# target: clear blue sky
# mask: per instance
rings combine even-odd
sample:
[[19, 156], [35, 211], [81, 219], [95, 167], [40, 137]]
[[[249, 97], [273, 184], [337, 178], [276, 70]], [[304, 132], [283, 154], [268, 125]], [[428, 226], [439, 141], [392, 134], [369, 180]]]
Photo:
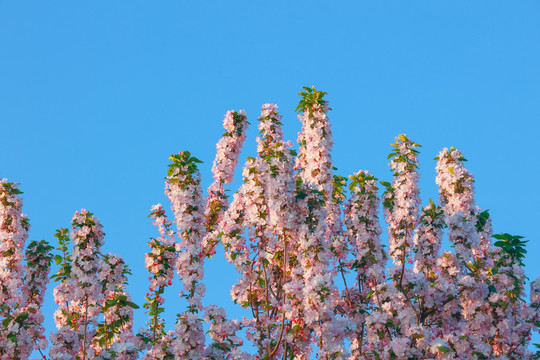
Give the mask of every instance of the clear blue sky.
[[[30, 238], [53, 240], [54, 229], [68, 226], [75, 210], [86, 207], [101, 219], [107, 236], [105, 250], [122, 255], [134, 271], [129, 286], [135, 302], [142, 304], [148, 283], [143, 257], [149, 237], [158, 234], [146, 217], [152, 203], [168, 204], [162, 190], [169, 154], [187, 149], [205, 162], [201, 167], [205, 189], [211, 179], [210, 169], [226, 110], [245, 109], [252, 124], [242, 157], [254, 154], [257, 120], [263, 102], [279, 104], [287, 138], [294, 141], [301, 126], [294, 113], [301, 85], [314, 86], [328, 93], [335, 141], [333, 157], [342, 176], [364, 168], [384, 180], [391, 179], [386, 157], [394, 137], [403, 132], [421, 145], [422, 199], [437, 198], [433, 157], [444, 147], [461, 148], [476, 179], [478, 206], [491, 212], [495, 231], [523, 235], [529, 240], [525, 271], [532, 280], [540, 275], [540, 233], [538, 229], [540, 117], [540, 2], [536, 0], [512, 1], [316, 1], [10, 1], [0, 0], [0, 176], [22, 184], [24, 208], [32, 223]], [[208, 303], [231, 306], [228, 294], [235, 272], [219, 258], [207, 270]], [[176, 287], [168, 292], [166, 307], [171, 320], [182, 308]], [[53, 329], [54, 304], [49, 290], [46, 307], [48, 332]], [[137, 326], [143, 326], [146, 317], [141, 310], [136, 315]]]

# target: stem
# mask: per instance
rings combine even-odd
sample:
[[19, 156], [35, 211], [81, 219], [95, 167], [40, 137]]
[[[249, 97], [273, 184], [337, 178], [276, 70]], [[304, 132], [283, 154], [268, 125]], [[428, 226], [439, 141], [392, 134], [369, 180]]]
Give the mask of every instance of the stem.
[[88, 305], [88, 296], [86, 296], [85, 299], [85, 309], [84, 328], [83, 347], [83, 359], [81, 360], [85, 360], [86, 356], [86, 343], [87, 327], [87, 323]]
[[[402, 263], [400, 278], [399, 282], [399, 286], [401, 289], [402, 285], [403, 279], [405, 267], [405, 263], [406, 255], [405, 249], [402, 249], [401, 261]], [[407, 233], [406, 232], [405, 237], [406, 235], [408, 239], [409, 237]]]
[[[344, 274], [344, 272], [342, 268], [341, 267], [340, 271], [344, 284], [347, 297], [349, 304], [349, 305], [352, 309], [352, 301], [351, 301], [349, 292], [348, 288]], [[341, 263], [341, 260], [340, 261]]]
[[359, 344], [360, 354], [363, 354], [363, 341], [365, 329], [365, 320], [363, 324], [362, 322], [362, 327], [359, 339]]
[[[270, 354], [270, 358], [273, 358], [282, 340], [282, 338], [285, 326], [285, 312], [283, 312], [282, 319], [282, 323], [279, 337], [274, 348]], [[283, 279], [283, 283], [285, 283], [286, 272], [287, 268], [287, 243], [285, 240], [284, 247], [284, 260]], [[283, 298], [282, 303], [284, 306], [286, 298], [286, 294], [284, 290], [283, 293]], [[284, 354], [284, 358], [285, 358], [287, 343], [285, 343]]]
[[154, 316], [154, 323], [153, 336], [153, 340], [152, 338], [153, 343], [158, 342], [156, 341], [157, 323], [158, 321], [157, 310], [159, 306], [159, 304], [156, 308], [156, 314]]
[[65, 325], [70, 326], [72, 325], [69, 322], [70, 313], [69, 310], [69, 302], [67, 301], [65, 302], [66, 306], [66, 318], [67, 324]]
[[206, 251], [203, 252], [203, 254], [202, 258], [206, 258], [210, 253], [216, 246], [216, 245], [220, 243], [220, 242], [216, 237], [215, 241], [214, 239], [207, 248]]
[[40, 348], [38, 348], [38, 350], [40, 354], [44, 360], [46, 359], [46, 357], [42, 352]]
[[[270, 340], [271, 336], [271, 332], [269, 320], [270, 316], [269, 298], [268, 287], [268, 279], [264, 262], [263, 261], [262, 266], [264, 275], [265, 295], [266, 306], [266, 310], [267, 332], [267, 353], [270, 354], [271, 344]], [[271, 359], [271, 354], [270, 357]]]

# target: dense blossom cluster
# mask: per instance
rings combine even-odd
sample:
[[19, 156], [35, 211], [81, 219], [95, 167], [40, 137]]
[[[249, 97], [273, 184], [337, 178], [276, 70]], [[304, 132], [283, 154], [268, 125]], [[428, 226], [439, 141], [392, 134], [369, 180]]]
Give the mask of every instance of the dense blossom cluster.
[[[148, 278], [150, 282], [149, 291], [146, 295], [146, 300], [145, 307], [148, 311], [150, 318], [148, 326], [147, 342], [154, 344], [162, 340], [164, 333], [164, 321], [161, 315], [164, 310], [163, 305], [165, 301], [163, 295], [166, 287], [172, 285], [177, 259], [177, 255], [175, 246], [174, 231], [170, 228], [172, 223], [167, 217], [161, 204], [152, 206], [150, 215], [153, 219], [153, 224], [158, 227], [159, 233], [159, 238], [152, 238], [149, 244], [150, 248], [150, 252], [145, 254], [145, 264], [148, 271], [152, 276]], [[147, 354], [152, 354], [159, 346], [155, 347]]]
[[[344, 343], [343, 330], [349, 324], [334, 311], [341, 297], [333, 280], [334, 273], [330, 269], [333, 253], [331, 249], [333, 241], [340, 238], [340, 210], [336, 203], [332, 201], [333, 185], [333, 165], [330, 153], [333, 141], [329, 120], [327, 116], [328, 103], [322, 99], [325, 93], [309, 89], [305, 95], [306, 101], [302, 108], [303, 113], [299, 118], [302, 122], [302, 132], [299, 136], [300, 149], [296, 165], [299, 172], [298, 181], [300, 191], [306, 196], [299, 200], [300, 218], [306, 220], [300, 222], [297, 237], [298, 241], [299, 261], [301, 265], [304, 280], [303, 289], [303, 322], [308, 334], [314, 336], [314, 342], [319, 346], [319, 355], [325, 357], [335, 357], [344, 352]], [[309, 355], [309, 350], [305, 355]]]
[[69, 275], [55, 289], [55, 302], [60, 306], [54, 315], [58, 330], [52, 338], [51, 358], [66, 359], [74, 356], [94, 358], [95, 351], [89, 344], [97, 329], [100, 306], [104, 298], [103, 290], [98, 278], [101, 265], [100, 250], [103, 243], [103, 233], [101, 223], [85, 209], [76, 212], [73, 218], [73, 229], [70, 234], [70, 238], [73, 243]]
[[26, 334], [28, 335], [20, 342], [31, 348], [33, 344], [35, 349], [43, 350], [47, 347], [48, 343], [43, 325], [44, 317], [41, 307], [44, 301], [46, 286], [49, 281], [50, 266], [52, 259], [50, 252], [53, 248], [46, 241], [42, 240], [38, 242], [33, 240], [27, 247], [25, 257], [27, 266], [25, 276], [23, 280], [23, 291], [26, 292], [27, 304], [22, 311], [28, 313], [28, 317], [26, 321], [28, 328]]
[[[396, 137], [389, 155], [392, 181], [381, 181], [364, 169], [349, 176], [350, 197], [346, 195], [347, 179], [336, 175], [331, 155], [333, 141], [325, 93], [306, 87], [297, 110], [303, 127], [298, 137], [298, 152], [283, 137], [281, 117], [275, 104], [263, 104], [258, 122], [257, 157], [247, 157], [242, 173], [243, 182], [229, 203], [225, 187], [232, 183], [249, 122], [244, 111], [228, 111], [223, 122], [225, 132], [218, 143], [207, 197], [203, 196], [197, 158], [185, 151], [172, 155], [164, 189], [173, 209], [170, 221], [162, 204], [152, 206], [150, 216], [160, 235], [148, 242], [150, 249], [145, 255], [149, 286], [144, 307], [149, 317], [146, 328], [133, 332], [133, 309], [138, 309], [126, 289], [129, 271], [121, 256], [100, 252], [105, 237], [98, 219], [85, 209], [75, 212], [71, 230], [59, 229], [56, 234], [59, 245], [54, 260], [60, 269], [52, 277], [58, 284], [54, 290], [56, 331], [50, 335], [51, 348], [43, 332], [41, 307], [50, 269], [52, 247], [45, 242], [31, 242], [24, 253], [29, 227], [16, 184], [0, 181], [0, 359], [27, 359], [34, 348], [51, 360], [121, 359], [170, 360], [182, 359], [303, 360], [318, 358], [327, 360], [458, 359], [532, 359], [540, 357], [528, 349], [531, 334], [540, 324], [540, 278], [530, 284], [530, 302], [525, 301], [524, 241], [520, 235], [492, 234], [491, 218], [474, 203], [474, 177], [465, 167], [463, 154], [453, 148], [440, 151], [437, 161], [438, 204], [431, 199], [423, 208], [420, 202], [418, 145], [403, 134]], [[205, 302], [204, 265], [222, 244], [227, 259], [240, 274], [230, 293], [232, 300], [252, 313], [251, 317], [229, 320], [223, 308]], [[182, 285], [180, 297], [186, 308], [177, 315], [176, 323], [167, 331], [163, 316], [166, 290], [178, 274]], [[379, 210], [381, 204], [388, 231], [388, 250], [384, 249]], [[254, 351], [242, 346], [246, 340], [253, 344]], [[441, 247], [446, 236], [452, 249]], [[380, 197], [379, 183], [385, 189]]]
[[22, 200], [19, 196], [21, 192], [16, 185], [3, 178], [0, 182], [0, 326], [0, 359], [25, 359], [29, 357], [34, 348], [45, 349], [48, 343], [44, 335], [43, 318], [41, 307], [44, 297], [45, 288], [48, 281], [48, 270], [51, 260], [50, 252], [52, 248], [43, 241], [39, 242], [33, 241], [29, 244], [25, 253], [25, 242], [28, 236], [29, 224], [27, 217], [22, 213]]
[[347, 227], [347, 235], [350, 246], [350, 252], [356, 255], [349, 260], [349, 269], [355, 272], [355, 280], [354, 287], [349, 288], [345, 283], [345, 297], [348, 315], [354, 325], [354, 331], [350, 334], [351, 340], [351, 350], [353, 358], [361, 356], [366, 338], [366, 318], [373, 306], [373, 299], [378, 297], [372, 295], [370, 290], [385, 282], [385, 271], [386, 255], [382, 247], [380, 236], [382, 232], [377, 214], [380, 200], [377, 191], [377, 179], [366, 171], [360, 171], [349, 177], [352, 181], [349, 187], [351, 191], [351, 197], [345, 207], [345, 223]]
[[[289, 142], [284, 144], [281, 128], [281, 118], [274, 104], [265, 104], [262, 108], [259, 124], [260, 135], [257, 139], [258, 158], [249, 158], [243, 171], [244, 183], [235, 195], [230, 207], [225, 214], [221, 230], [224, 234], [222, 239], [229, 261], [233, 263], [240, 274], [239, 282], [235, 284], [231, 292], [234, 301], [251, 310], [255, 318], [242, 322], [247, 331], [247, 338], [257, 344], [259, 351], [258, 356], [262, 357], [265, 352], [276, 354], [280, 351], [278, 338], [282, 338], [286, 324], [283, 308], [286, 294], [285, 287], [290, 281], [290, 269], [287, 265], [290, 252], [287, 248], [294, 220], [294, 213], [290, 212], [291, 195], [294, 190], [294, 179], [290, 176], [293, 165]], [[247, 234], [243, 237], [244, 229], [247, 229]], [[255, 252], [256, 256], [250, 256]]]
[[[72, 221], [72, 231], [65, 229], [58, 230], [56, 235], [62, 255], [56, 255], [55, 260], [61, 269], [53, 277], [59, 283], [54, 290], [55, 303], [59, 306], [54, 315], [58, 332], [50, 334], [52, 344], [49, 353], [50, 359], [101, 359], [105, 360], [114, 359], [130, 360], [138, 357], [139, 349], [143, 346], [142, 339], [133, 335], [133, 308], [137, 308], [125, 290], [129, 271], [122, 258], [113, 254], [104, 254], [100, 251], [104, 241], [104, 234], [99, 220], [89, 211], [83, 209], [74, 213]], [[70, 240], [73, 244], [71, 254], [67, 253]]]
[[127, 279], [127, 275], [130, 273], [124, 261], [120, 256], [113, 254], [107, 254], [103, 256], [100, 270], [98, 274], [100, 284], [102, 284], [104, 294], [101, 308], [102, 320], [98, 324], [97, 330], [91, 345], [99, 356], [95, 357], [105, 360], [130, 360], [138, 358], [138, 350], [143, 346], [140, 337], [134, 335], [133, 328], [133, 308], [139, 308], [135, 304], [131, 302], [131, 295], [126, 291]]
[[218, 242], [218, 232], [216, 228], [221, 219], [228, 204], [225, 186], [233, 181], [234, 173], [238, 163], [241, 150], [246, 137], [246, 131], [249, 125], [245, 112], [242, 110], [238, 111], [228, 111], [225, 116], [223, 123], [225, 132], [216, 145], [217, 151], [212, 170], [214, 180], [208, 189], [208, 195], [206, 200], [204, 217], [207, 233], [203, 240], [203, 245], [205, 256], [212, 256], [215, 252], [215, 248]]
[[[169, 158], [173, 161], [169, 169], [165, 192], [171, 203], [178, 232], [173, 231], [161, 205], [153, 206], [151, 215], [159, 229], [160, 237], [151, 241], [152, 252], [146, 254], [146, 263], [148, 271], [154, 276], [149, 278], [151, 282], [146, 304], [150, 316], [149, 329], [142, 331], [143, 336], [150, 345], [144, 359], [161, 359], [176, 358], [197, 359], [205, 357], [229, 357], [229, 353], [232, 349], [235, 357], [239, 357], [237, 347], [242, 342], [235, 336], [239, 326], [238, 321], [228, 321], [222, 309], [214, 306], [204, 307], [201, 300], [205, 293], [205, 286], [202, 282], [204, 274], [204, 259], [215, 254], [215, 247], [218, 242], [217, 227], [228, 204], [224, 185], [231, 183], [248, 125], [244, 111], [228, 111], [224, 120], [225, 133], [217, 145], [217, 153], [213, 168], [214, 181], [209, 188], [207, 199], [202, 198], [201, 179], [196, 164], [201, 162], [188, 152], [182, 152]], [[173, 270], [176, 270], [183, 284], [183, 289], [180, 296], [187, 300], [188, 306], [186, 311], [178, 315], [174, 330], [165, 333], [163, 321], [160, 316], [164, 299], [162, 295], [166, 286], [172, 284]], [[206, 348], [203, 321], [210, 322], [213, 343]], [[205, 312], [204, 318], [199, 315], [201, 311]]]
[[388, 156], [392, 156], [390, 164], [394, 177], [391, 185], [385, 183], [387, 190], [385, 194], [385, 214], [388, 223], [389, 243], [389, 253], [394, 263], [396, 271], [400, 271], [405, 265], [407, 258], [410, 253], [411, 243], [413, 232], [418, 223], [420, 202], [418, 182], [419, 178], [418, 167], [417, 150], [414, 149], [419, 145], [411, 141], [404, 135], [397, 136], [393, 145], [395, 151]]

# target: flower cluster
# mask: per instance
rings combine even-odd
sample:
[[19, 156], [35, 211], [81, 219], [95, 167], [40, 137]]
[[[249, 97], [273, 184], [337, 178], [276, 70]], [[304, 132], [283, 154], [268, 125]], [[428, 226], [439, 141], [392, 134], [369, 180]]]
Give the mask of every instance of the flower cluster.
[[[101, 304], [104, 298], [103, 288], [99, 280], [99, 274], [101, 267], [100, 249], [103, 244], [104, 233], [98, 219], [85, 209], [74, 213], [72, 221], [72, 229], [69, 236], [74, 245], [70, 259], [69, 274], [64, 267], [60, 270], [65, 272], [65, 277], [61, 278], [62, 282], [54, 289], [55, 301], [59, 306], [55, 314], [55, 319], [58, 331], [50, 336], [53, 344], [50, 353], [52, 359], [61, 359], [76, 356], [88, 358], [94, 356], [96, 352], [90, 345], [97, 329]], [[60, 230], [60, 234], [65, 234], [64, 230]]]
[[[341, 232], [340, 209], [337, 202], [331, 201], [334, 190], [333, 162], [330, 153], [333, 142], [331, 129], [327, 115], [328, 104], [323, 98], [326, 93], [305, 87], [306, 92], [300, 93], [303, 97], [298, 109], [304, 112], [298, 117], [302, 123], [302, 131], [297, 139], [300, 146], [296, 167], [299, 173], [297, 182], [298, 186], [297, 193], [301, 195], [298, 204], [300, 219], [306, 219], [299, 224], [298, 235], [298, 257], [304, 281], [302, 302], [306, 339], [311, 341], [310, 337], [314, 336], [314, 341], [319, 347], [319, 355], [323, 357], [336, 357], [344, 353], [343, 332], [348, 325], [346, 319], [339, 317], [334, 310], [341, 304], [341, 297], [333, 280], [334, 273], [330, 267], [333, 256], [332, 247], [340, 249], [341, 245], [331, 245], [342, 242]], [[309, 354], [310, 346], [305, 351]]]
[[132, 302], [130, 294], [126, 291], [127, 277], [130, 273], [129, 269], [122, 258], [114, 254], [107, 254], [103, 256], [99, 277], [104, 293], [103, 303], [101, 304], [101, 312], [103, 319], [98, 325], [95, 336], [92, 340], [92, 346], [98, 357], [104, 360], [111, 360], [115, 359], [124, 360], [132, 360], [137, 358], [139, 349], [143, 347], [141, 338], [134, 335], [133, 330], [133, 310], [139, 307]]
[[185, 151], [170, 157], [173, 162], [170, 166], [166, 184], [166, 194], [169, 198], [180, 238], [180, 242], [176, 243], [177, 259], [176, 270], [183, 284], [183, 289], [180, 295], [188, 301], [188, 310], [178, 315], [177, 321], [174, 332], [174, 339], [171, 345], [173, 352], [189, 358], [195, 359], [199, 357], [204, 347], [204, 335], [200, 318], [197, 313], [203, 308], [201, 300], [205, 292], [205, 287], [202, 281], [204, 274], [203, 264], [204, 260], [202, 241], [206, 232], [204, 217], [204, 209], [201, 186], [200, 185], [201, 179], [196, 164], [201, 161], [191, 156], [189, 152]]
[[44, 334], [45, 330], [43, 326], [44, 317], [42, 313], [41, 307], [43, 303], [47, 284], [49, 281], [49, 275], [52, 258], [51, 251], [53, 247], [49, 245], [45, 240], [38, 241], [32, 241], [27, 247], [25, 256], [27, 265], [25, 274], [23, 291], [26, 292], [26, 297], [28, 302], [23, 311], [29, 315], [26, 321], [30, 326], [27, 331], [27, 336], [25, 340], [30, 340], [29, 348], [33, 343], [36, 349], [45, 350], [48, 346], [47, 338]]
[[[264, 104], [259, 119], [258, 158], [249, 158], [243, 171], [244, 183], [239, 190], [225, 215], [221, 231], [223, 235], [222, 239], [229, 261], [235, 264], [237, 270], [242, 276], [231, 292], [234, 301], [251, 310], [255, 316], [254, 321], [244, 321], [243, 326], [247, 328], [247, 336], [259, 349], [259, 356], [282, 353], [281, 341], [284, 337], [286, 321], [283, 309], [286, 296], [285, 289], [290, 283], [290, 270], [288, 266], [290, 250], [287, 245], [296, 220], [291, 208], [293, 204], [295, 183], [292, 173], [294, 153], [289, 149], [291, 144], [283, 141], [280, 118], [276, 104]], [[249, 230], [247, 236], [242, 236], [245, 228]], [[250, 252], [256, 252], [256, 257], [250, 257]]]
[[242, 339], [236, 335], [237, 332], [240, 328], [240, 323], [236, 320], [227, 320], [225, 310], [214, 305], [209, 305], [205, 310], [204, 320], [208, 323], [210, 323], [210, 328], [208, 332], [210, 339], [214, 341], [206, 350], [206, 357], [212, 359], [245, 359], [248, 355], [243, 353], [240, 349], [240, 347], [243, 343]]
[[146, 341], [154, 344], [160, 340], [165, 333], [164, 328], [165, 324], [161, 314], [164, 310], [163, 306], [164, 302], [163, 294], [166, 287], [172, 285], [172, 281], [176, 267], [177, 256], [174, 237], [174, 231], [170, 228], [172, 223], [167, 217], [161, 204], [152, 205], [150, 216], [153, 220], [153, 224], [158, 227], [159, 234], [159, 238], [152, 238], [149, 244], [151, 251], [145, 254], [145, 264], [148, 271], [152, 276], [148, 278], [150, 282], [149, 291], [146, 295], [147, 302], [143, 305], [147, 310], [150, 317], [148, 324], [151, 336], [146, 338]]
[[234, 171], [238, 163], [240, 153], [246, 137], [246, 133], [249, 123], [244, 110], [238, 112], [234, 111], [228, 111], [225, 116], [223, 123], [225, 132], [216, 145], [217, 151], [212, 170], [214, 180], [208, 189], [208, 196], [206, 200], [205, 212], [206, 226], [208, 233], [203, 242], [206, 256], [212, 256], [215, 252], [215, 247], [218, 242], [216, 231], [212, 231], [220, 221], [224, 211], [228, 204], [224, 186], [233, 182]]
[[[459, 342], [460, 346], [456, 350], [462, 356], [472, 356], [472, 354], [480, 354], [487, 356], [492, 349], [486, 344], [490, 336], [490, 320], [487, 310], [487, 297], [489, 293], [485, 272], [481, 270], [477, 255], [481, 252], [481, 238], [477, 226], [477, 210], [474, 198], [474, 180], [472, 175], [464, 166], [465, 159], [459, 150], [452, 148], [441, 151], [438, 157], [436, 182], [439, 186], [440, 200], [449, 232], [449, 239], [453, 245], [460, 268], [460, 272], [457, 276], [459, 287], [458, 293], [452, 295], [459, 298], [459, 306], [456, 301], [452, 312], [461, 314], [466, 321], [447, 325], [454, 329], [455, 335], [449, 338], [450, 343]], [[467, 337], [467, 342], [458, 339], [458, 335]]]
[[529, 354], [526, 342], [532, 331], [538, 324], [539, 317], [538, 290], [538, 280], [532, 283], [530, 292], [531, 304], [525, 302], [525, 291], [526, 277], [524, 273], [522, 259], [524, 251], [523, 245], [527, 242], [522, 240], [522, 236], [513, 236], [509, 234], [498, 234], [493, 236], [497, 240], [494, 244], [494, 248], [491, 252], [491, 257], [494, 261], [487, 276], [488, 292], [483, 300], [489, 304], [488, 311], [488, 322], [490, 329], [487, 336], [495, 354], [500, 357], [509, 356], [516, 356], [525, 357]]
[[[61, 267], [53, 277], [59, 283], [54, 290], [55, 303], [59, 306], [55, 313], [57, 332], [50, 335], [52, 345], [48, 352], [51, 359], [118, 359], [129, 360], [137, 358], [138, 352], [142, 345], [142, 340], [133, 334], [133, 308], [139, 308], [131, 300], [125, 288], [129, 271], [122, 258], [113, 254], [102, 254], [101, 249], [104, 242], [104, 234], [99, 220], [89, 211], [83, 209], [74, 213], [72, 221], [72, 231], [65, 229], [59, 229], [56, 234], [61, 254], [55, 255], [55, 262]], [[71, 253], [69, 251], [70, 241], [73, 245]]]
[[189, 301], [191, 313], [201, 309], [201, 298], [205, 293], [204, 285], [200, 282], [204, 276], [202, 240], [206, 232], [204, 225], [204, 207], [200, 183], [201, 179], [196, 164], [199, 160], [191, 156], [190, 152], [180, 152], [179, 154], [170, 156], [173, 163], [170, 168], [166, 186], [166, 194], [169, 198], [179, 233], [180, 242], [176, 244], [177, 257], [177, 271], [184, 285], [183, 296]]
[[396, 269], [402, 273], [407, 259], [411, 245], [413, 231], [416, 227], [418, 223], [420, 204], [418, 181], [419, 179], [417, 154], [419, 145], [413, 142], [403, 134], [395, 138], [394, 151], [389, 156], [391, 159], [390, 165], [394, 175], [391, 185], [385, 182], [386, 190], [384, 197], [385, 213], [388, 224], [389, 242], [390, 244], [389, 253], [394, 262]]
[[25, 252], [24, 248], [30, 226], [28, 219], [22, 212], [22, 199], [18, 196], [22, 193], [18, 188], [18, 184], [12, 183], [3, 178], [0, 182], [0, 322], [2, 326], [0, 330], [0, 359], [27, 359], [34, 348], [43, 349], [47, 348], [47, 341], [43, 334], [43, 316], [41, 311], [51, 260], [50, 252], [51, 248], [46, 241], [38, 242], [34, 241], [29, 244]]
[[446, 216], [446, 220], [449, 231], [449, 237], [454, 246], [455, 253], [465, 264], [473, 260], [473, 249], [478, 249], [480, 242], [480, 237], [475, 226], [476, 223], [475, 214], [476, 207], [473, 196], [474, 188], [474, 181], [472, 176], [463, 165], [465, 159], [458, 150], [451, 148], [450, 150], [446, 149], [440, 152], [436, 169], [437, 173], [436, 181], [439, 186], [440, 201]]
[[364, 345], [366, 329], [365, 322], [370, 309], [373, 305], [373, 298], [371, 290], [385, 281], [385, 269], [386, 255], [382, 247], [380, 236], [382, 232], [378, 217], [378, 209], [380, 200], [377, 194], [377, 179], [366, 171], [361, 170], [349, 177], [352, 182], [350, 183], [351, 197], [345, 207], [345, 223], [347, 227], [347, 235], [351, 253], [355, 255], [349, 262], [348, 268], [356, 273], [354, 288], [345, 287], [346, 294], [346, 305], [348, 305], [348, 315], [352, 320], [355, 326], [355, 330], [351, 337], [351, 351], [354, 356], [360, 356]]

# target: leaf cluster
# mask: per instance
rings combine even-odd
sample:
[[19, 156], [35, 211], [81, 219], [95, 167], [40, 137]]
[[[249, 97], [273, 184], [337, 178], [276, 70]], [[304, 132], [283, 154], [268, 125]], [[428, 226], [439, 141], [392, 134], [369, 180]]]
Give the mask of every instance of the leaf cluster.
[[[2, 321], [2, 325], [7, 329], [10, 323], [14, 323], [18, 324], [18, 327], [27, 329], [26, 328], [35, 323], [26, 321], [29, 317], [30, 313], [26, 312], [22, 312], [16, 316], [14, 316], [8, 313]], [[10, 332], [6, 337], [14, 343], [17, 343], [17, 336], [15, 332]], [[5, 308], [9, 311], [9, 307], [6, 303], [0, 306], [0, 309], [4, 310]]]
[[382, 199], [383, 199], [383, 207], [389, 210], [390, 211], [392, 211], [395, 205], [395, 190], [392, 185], [391, 183], [384, 181], [380, 181], [381, 185], [383, 185], [385, 188]]
[[[436, 205], [432, 199], [429, 199], [429, 208], [424, 208], [422, 211], [421, 219], [423, 222], [426, 218], [430, 218], [434, 220], [438, 219], [444, 216], [444, 213], [441, 207]], [[435, 225], [440, 228], [444, 228], [445, 224], [443, 223], [439, 223], [441, 224]]]
[[[375, 181], [379, 180], [376, 178], [371, 174], [367, 174], [363, 171], [361, 171], [356, 175], [349, 175], [349, 180], [350, 178], [351, 182], [349, 185], [349, 189], [351, 192], [356, 191], [361, 194], [365, 194], [366, 192], [366, 186], [369, 181]], [[376, 191], [377, 189], [376, 184], [374, 190]]]
[[314, 86], [311, 88], [303, 86], [305, 87], [301, 87], [306, 91], [298, 93], [302, 98], [296, 108], [297, 113], [303, 112], [306, 108], [310, 109], [316, 104], [323, 106], [325, 105], [325, 100], [322, 98], [328, 93], [321, 91], [317, 91]]
[[[190, 151], [183, 151], [178, 154], [173, 154], [168, 158], [173, 162], [169, 166], [168, 173], [168, 177], [171, 177], [180, 173], [185, 173], [185, 175], [191, 176], [198, 172], [197, 164], [203, 162], [196, 157], [192, 157]], [[178, 181], [177, 179], [169, 180], [174, 183]]]
[[63, 228], [56, 230], [54, 237], [56, 237], [59, 245], [55, 250], [61, 251], [62, 254], [57, 254], [54, 256], [54, 260], [57, 265], [60, 265], [60, 268], [56, 274], [50, 277], [55, 281], [65, 282], [70, 276], [72, 265], [72, 258], [68, 251], [68, 247], [70, 243], [69, 232], [68, 228]]
[[489, 212], [489, 210], [486, 210], [475, 215], [477, 220], [476, 225], [475, 225], [478, 232], [480, 232], [484, 231], [485, 228], [488, 223], [490, 217]]
[[345, 188], [347, 184], [347, 179], [344, 177], [340, 175], [335, 175], [334, 173], [333, 177], [332, 184], [333, 191], [332, 189], [332, 198], [334, 202], [338, 204], [342, 204], [346, 197], [345, 192]]
[[509, 260], [513, 264], [519, 264], [520, 266], [524, 266], [523, 261], [527, 252], [525, 249], [525, 244], [529, 241], [523, 241], [523, 236], [515, 235], [511, 235], [507, 233], [501, 234], [496, 234], [492, 237], [498, 240], [493, 245], [500, 247], [503, 251], [503, 258], [499, 261]]
[[21, 184], [10, 182], [5, 182], [7, 183], [3, 183], [2, 186], [6, 192], [10, 195], [18, 195], [23, 193], [22, 191], [18, 189], [18, 186]]
[[101, 309], [101, 313], [104, 313], [108, 310], [114, 308], [114, 311], [118, 318], [111, 323], [108, 323], [104, 321], [100, 323], [96, 330], [97, 334], [97, 341], [101, 347], [106, 344], [110, 344], [113, 340], [115, 335], [121, 333], [122, 327], [130, 322], [130, 316], [121, 310], [122, 308], [129, 307], [133, 309], [137, 309], [140, 307], [127, 299], [127, 295], [117, 294], [113, 299], [106, 300], [105, 304]]
[[[406, 148], [410, 150], [413, 154], [418, 155], [419, 151], [414, 148], [422, 146], [412, 141], [403, 134], [399, 134], [396, 142], [390, 145], [395, 148], [387, 157], [389, 159], [393, 158], [393, 161], [398, 162], [405, 162], [408, 168], [418, 169], [418, 165], [409, 158], [408, 154], [403, 153], [401, 149], [401, 144], [406, 144]], [[394, 175], [398, 177], [399, 173], [396, 173]]]

